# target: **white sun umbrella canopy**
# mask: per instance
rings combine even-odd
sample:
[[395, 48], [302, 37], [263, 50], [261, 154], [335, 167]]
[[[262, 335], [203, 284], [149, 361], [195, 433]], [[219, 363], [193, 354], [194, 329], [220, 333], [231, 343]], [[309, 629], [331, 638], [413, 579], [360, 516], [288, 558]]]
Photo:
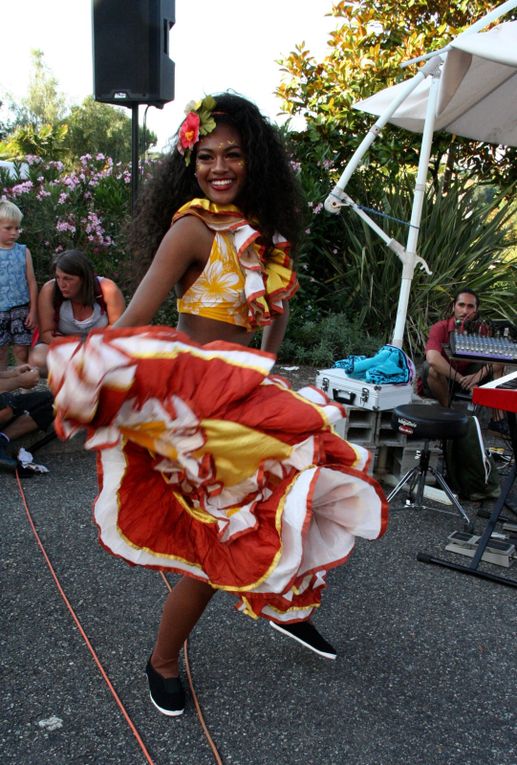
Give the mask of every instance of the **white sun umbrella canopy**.
[[[513, 146], [517, 146], [517, 22], [502, 23], [487, 32], [479, 31], [505, 13], [517, 7], [517, 0], [507, 0], [473, 25], [443, 49], [421, 57], [428, 60], [416, 76], [354, 104], [356, 108], [379, 117], [348, 163], [340, 179], [325, 201], [325, 209], [336, 214], [343, 206], [349, 206], [372, 228], [399, 257], [403, 266], [397, 313], [392, 344], [402, 347], [411, 282], [416, 265], [431, 273], [427, 264], [417, 253], [417, 247], [424, 192], [434, 131], [445, 131], [483, 142]], [[422, 138], [409, 231], [406, 246], [391, 238], [344, 190], [352, 174], [359, 165], [363, 156], [388, 122], [407, 130], [422, 133]]]
[[[435, 116], [434, 129], [489, 143], [517, 146], [517, 21], [504, 23], [486, 32], [461, 35], [450, 43], [450, 50], [444, 54]], [[430, 79], [422, 80], [388, 120], [392, 124], [413, 132], [423, 132], [430, 87]], [[406, 85], [407, 81], [381, 91], [371, 97], [354, 104], [354, 108], [376, 115], [382, 115]]]

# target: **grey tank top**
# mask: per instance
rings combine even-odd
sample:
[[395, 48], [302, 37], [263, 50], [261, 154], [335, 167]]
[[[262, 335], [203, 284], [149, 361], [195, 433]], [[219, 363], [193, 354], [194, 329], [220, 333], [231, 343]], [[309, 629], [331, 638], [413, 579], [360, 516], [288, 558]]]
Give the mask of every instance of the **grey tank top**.
[[98, 302], [93, 305], [93, 311], [91, 316], [81, 321], [74, 318], [71, 302], [67, 300], [60, 305], [59, 316], [58, 331], [65, 336], [73, 335], [80, 336], [83, 340], [92, 329], [103, 328], [108, 325], [108, 319], [107, 314], [102, 312]]

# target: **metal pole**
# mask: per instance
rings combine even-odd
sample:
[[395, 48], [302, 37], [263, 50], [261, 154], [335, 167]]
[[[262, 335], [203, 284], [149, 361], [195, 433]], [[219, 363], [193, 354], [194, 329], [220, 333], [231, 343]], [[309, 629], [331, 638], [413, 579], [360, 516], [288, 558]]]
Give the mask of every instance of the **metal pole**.
[[340, 203], [341, 195], [346, 187], [351, 176], [360, 164], [363, 157], [397, 109], [427, 76], [434, 75], [442, 63], [441, 57], [437, 56], [432, 60], [426, 63], [415, 76], [408, 80], [393, 101], [377, 120], [352, 156], [336, 185], [325, 201], [325, 209], [329, 212], [337, 214], [343, 205]]
[[133, 215], [135, 211], [138, 187], [139, 163], [139, 134], [138, 113], [139, 103], [132, 104], [132, 148], [131, 175], [131, 211]]
[[418, 169], [413, 200], [409, 231], [406, 246], [406, 253], [403, 262], [403, 268], [395, 326], [393, 334], [392, 344], [397, 347], [402, 348], [411, 285], [416, 264], [417, 245], [420, 227], [423, 203], [435, 122], [440, 82], [438, 69], [432, 76], [429, 92], [419, 157]]

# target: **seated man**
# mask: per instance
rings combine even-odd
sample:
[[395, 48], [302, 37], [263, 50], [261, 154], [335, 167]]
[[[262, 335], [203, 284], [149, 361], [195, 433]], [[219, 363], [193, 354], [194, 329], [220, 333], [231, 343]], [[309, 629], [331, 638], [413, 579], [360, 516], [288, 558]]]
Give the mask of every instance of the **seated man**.
[[40, 390], [29, 393], [12, 393], [19, 388], [28, 389], [34, 388], [39, 381], [39, 370], [25, 364], [0, 372], [0, 470], [15, 471], [17, 467], [17, 459], [9, 454], [7, 447], [11, 440], [15, 439], [38, 429], [45, 431], [50, 427], [54, 419], [52, 394], [47, 390]]
[[[444, 347], [448, 345], [451, 333], [462, 327], [468, 328], [468, 323], [477, 320], [479, 309], [479, 298], [473, 290], [467, 287], [461, 287], [455, 297], [453, 305], [453, 314], [450, 318], [439, 321], [431, 326], [425, 349], [425, 361], [422, 368], [420, 392], [425, 396], [436, 399], [442, 406], [449, 406], [453, 393], [461, 390], [470, 392], [473, 388], [500, 376], [504, 373], [504, 365], [500, 363], [477, 363], [449, 358]], [[488, 429], [504, 436], [507, 432], [507, 424], [502, 413], [495, 410]]]

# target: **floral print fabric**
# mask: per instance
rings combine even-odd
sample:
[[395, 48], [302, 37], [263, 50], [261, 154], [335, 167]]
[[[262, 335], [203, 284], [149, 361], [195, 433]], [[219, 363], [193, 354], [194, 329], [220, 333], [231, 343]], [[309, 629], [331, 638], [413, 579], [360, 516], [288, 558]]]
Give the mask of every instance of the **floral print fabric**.
[[268, 250], [258, 243], [260, 232], [244, 219], [238, 208], [232, 205], [219, 206], [205, 199], [195, 199], [182, 207], [174, 216], [174, 221], [185, 215], [195, 215], [216, 233], [207, 264], [196, 281], [177, 302], [178, 311], [206, 317], [244, 327], [250, 330], [270, 324], [275, 314], [283, 313], [283, 301], [291, 298], [299, 287], [289, 254], [289, 244], [283, 237], [275, 234], [273, 247]]

